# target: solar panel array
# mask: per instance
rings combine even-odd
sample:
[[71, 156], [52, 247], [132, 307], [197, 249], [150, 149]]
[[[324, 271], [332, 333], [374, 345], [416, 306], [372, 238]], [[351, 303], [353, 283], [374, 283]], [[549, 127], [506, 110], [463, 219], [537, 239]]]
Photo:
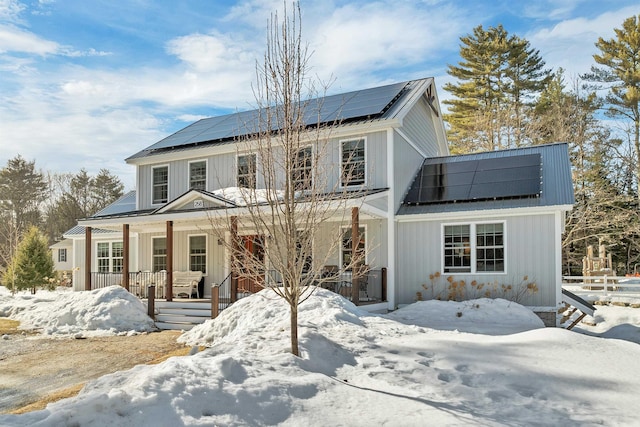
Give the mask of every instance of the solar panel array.
[[524, 155], [454, 162], [430, 163], [424, 164], [411, 187], [405, 199], [405, 203], [412, 205], [426, 204], [462, 202], [512, 198], [533, 197], [540, 195], [541, 187], [541, 158], [540, 153]]
[[[330, 123], [336, 121], [349, 121], [357, 119], [378, 117], [383, 114], [395, 98], [400, 95], [407, 82], [390, 85], [308, 100], [304, 111], [305, 117], [303, 118], [305, 125], [309, 126], [321, 123]], [[146, 152], [204, 142], [228, 140], [240, 136], [253, 133], [265, 125], [260, 121], [258, 109], [200, 120], [145, 149]], [[270, 130], [277, 130], [277, 123], [273, 123]]]

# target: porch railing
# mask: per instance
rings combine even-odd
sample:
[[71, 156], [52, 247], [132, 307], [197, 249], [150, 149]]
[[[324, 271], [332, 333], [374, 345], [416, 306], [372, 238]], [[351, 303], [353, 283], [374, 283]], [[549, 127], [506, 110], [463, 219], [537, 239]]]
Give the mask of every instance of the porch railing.
[[[156, 298], [164, 298], [164, 292], [166, 281], [166, 272], [162, 271], [158, 272], [142, 271], [138, 272], [129, 272], [129, 290], [132, 294], [142, 298], [147, 298], [148, 286], [152, 284], [156, 286]], [[124, 277], [123, 273], [100, 272], [91, 272], [91, 289], [99, 289], [115, 285], [124, 286]]]

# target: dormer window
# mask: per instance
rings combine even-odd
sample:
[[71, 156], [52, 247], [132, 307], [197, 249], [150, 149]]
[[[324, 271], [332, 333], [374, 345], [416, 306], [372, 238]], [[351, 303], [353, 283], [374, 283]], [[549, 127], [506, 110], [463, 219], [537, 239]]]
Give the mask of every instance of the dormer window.
[[245, 155], [238, 156], [237, 161], [237, 187], [256, 189], [256, 154], [249, 154]]
[[344, 140], [340, 142], [341, 154], [341, 183], [342, 187], [362, 185], [366, 183], [366, 166], [365, 138], [357, 138], [359, 139]]
[[200, 161], [189, 162], [189, 188], [191, 189], [206, 190], [206, 180], [207, 172], [206, 174], [207, 165], [206, 160]]
[[157, 204], [166, 203], [168, 200], [168, 166], [161, 166], [159, 167], [154, 167], [152, 170], [152, 177], [153, 181], [152, 186], [153, 186], [152, 191], [153, 192], [152, 201], [153, 204]]

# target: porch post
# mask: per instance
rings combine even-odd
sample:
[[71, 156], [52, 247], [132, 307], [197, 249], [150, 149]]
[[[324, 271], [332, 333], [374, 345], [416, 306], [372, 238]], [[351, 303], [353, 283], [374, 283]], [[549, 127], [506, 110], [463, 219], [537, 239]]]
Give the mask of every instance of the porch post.
[[231, 303], [236, 302], [237, 298], [238, 280], [238, 276], [236, 272], [236, 264], [234, 261], [239, 249], [238, 246], [238, 225], [237, 216], [231, 216], [231, 230], [232, 248], [230, 261], [231, 271], [231, 292], [230, 299]]
[[[359, 207], [352, 207], [352, 229], [351, 233], [352, 243], [352, 251], [351, 255], [352, 259], [352, 303], [359, 306], [359, 278], [358, 276], [362, 262], [356, 258], [358, 255], [358, 248], [360, 240], [359, 231]], [[353, 262], [355, 260], [355, 265]]]
[[85, 230], [85, 290], [91, 290], [91, 282], [92, 248], [91, 238], [92, 236], [92, 227], [86, 227]]
[[129, 224], [124, 224], [123, 227], [123, 285], [126, 290], [129, 291], [129, 253], [130, 249], [129, 240]]
[[172, 301], [172, 290], [173, 262], [173, 221], [166, 221], [166, 261], [167, 265], [166, 276], [167, 280], [166, 287], [166, 293], [165, 297], [166, 301]]
[[214, 319], [218, 316], [219, 312], [219, 285], [218, 285], [214, 283], [211, 287], [211, 318]]

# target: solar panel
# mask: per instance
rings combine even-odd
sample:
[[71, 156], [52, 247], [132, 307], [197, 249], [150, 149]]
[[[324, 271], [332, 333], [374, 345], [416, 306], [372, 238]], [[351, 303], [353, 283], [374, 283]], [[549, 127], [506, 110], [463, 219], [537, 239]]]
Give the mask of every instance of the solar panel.
[[[381, 115], [408, 83], [404, 82], [390, 85], [323, 97], [307, 101], [303, 119], [306, 126], [322, 123], [330, 123], [337, 120], [344, 121]], [[256, 131], [261, 124], [258, 110], [250, 110], [200, 120], [148, 147], [143, 151], [152, 151], [204, 142], [224, 140], [252, 133]], [[278, 129], [277, 123], [272, 123], [270, 127], [273, 131]]]
[[405, 198], [405, 204], [425, 204], [463, 202], [521, 197], [530, 197], [539, 196], [541, 188], [541, 158], [540, 153], [514, 156], [462, 161], [457, 162], [425, 163], [418, 174]]

